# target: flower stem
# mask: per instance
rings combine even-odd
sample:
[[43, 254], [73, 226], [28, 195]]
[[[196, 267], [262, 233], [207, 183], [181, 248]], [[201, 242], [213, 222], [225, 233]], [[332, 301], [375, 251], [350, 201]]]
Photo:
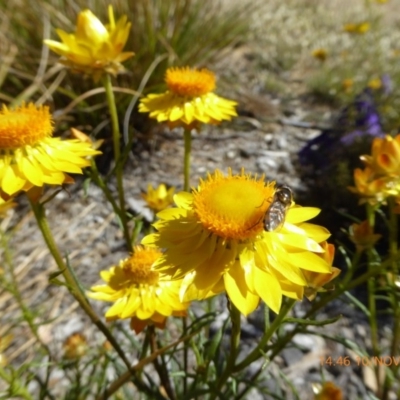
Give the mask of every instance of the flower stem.
[[[396, 282], [399, 278], [399, 270], [397, 258], [398, 254], [398, 217], [395, 210], [396, 206], [394, 199], [391, 196], [388, 200], [389, 214], [389, 254], [391, 259], [393, 260], [391, 266], [390, 273], [386, 273], [389, 287], [389, 294], [391, 302], [391, 306], [393, 313], [393, 320], [392, 341], [389, 354], [394, 357], [399, 354], [400, 340], [400, 309], [397, 292]], [[389, 397], [389, 392], [391, 388], [393, 379], [390, 374], [386, 374], [382, 396], [382, 400], [387, 400]], [[396, 366], [394, 365], [389, 368], [391, 368], [394, 376], [396, 376]]]
[[281, 325], [284, 319], [293, 307], [296, 301], [291, 299], [283, 306], [279, 313], [273, 321], [268, 329], [264, 333], [261, 339], [255, 349], [241, 362], [235, 367], [234, 372], [238, 372], [244, 369], [263, 355], [264, 349], [266, 345], [276, 331]]
[[109, 202], [113, 209], [115, 214], [122, 220], [122, 218], [121, 214], [125, 214], [125, 211], [120, 209], [119, 206], [113, 197], [111, 192], [106, 183], [101, 176], [98, 171], [96, 163], [92, 158], [91, 162], [91, 166], [92, 170], [91, 178], [103, 192], [108, 202]]
[[[188, 371], [189, 343], [185, 341], [183, 351], [183, 367], [184, 371], [183, 384], [183, 395], [186, 395], [187, 391], [187, 379]], [[182, 335], [186, 336], [188, 332], [187, 322], [187, 318], [183, 316], [182, 320], [183, 330]]]
[[73, 296], [78, 302], [80, 306], [83, 310], [109, 341], [123, 361], [130, 371], [131, 370], [131, 366], [123, 351], [114, 337], [109, 330], [100, 319], [91, 306], [80, 289], [79, 286], [70, 270], [64, 262], [55, 242], [48, 224], [45, 214], [45, 210], [42, 204], [34, 202], [30, 200], [30, 204], [36, 219], [39, 228], [42, 234], [47, 246], [59, 269], [63, 275], [68, 289]]
[[[143, 371], [144, 367], [148, 364], [154, 361], [154, 359], [165, 353], [169, 350], [175, 347], [179, 344], [186, 341], [191, 340], [191, 338], [199, 333], [199, 331], [195, 331], [189, 335], [182, 337], [176, 341], [168, 345], [158, 349], [145, 358], [141, 358], [139, 362], [135, 365], [131, 367], [131, 371], [138, 372]], [[128, 382], [132, 379], [130, 370], [119, 377], [106, 388], [101, 395], [96, 398], [97, 400], [101, 400], [110, 398], [121, 386]], [[147, 387], [140, 379], [141, 387], [135, 382], [139, 388], [144, 393], [148, 394], [148, 398], [159, 400], [165, 400], [165, 396], [161, 394], [160, 390], [157, 390], [157, 388]]]
[[[379, 348], [379, 342], [377, 320], [376, 301], [375, 296], [376, 288], [375, 279], [370, 279], [367, 281], [368, 297], [368, 308], [369, 312], [368, 316], [371, 333], [372, 355], [375, 357], [379, 356], [380, 351]], [[367, 203], [366, 207], [367, 219], [370, 226], [373, 231], [375, 222], [375, 215], [374, 208]], [[368, 272], [376, 268], [375, 263], [375, 257], [371, 248], [367, 249], [368, 267]], [[374, 371], [378, 388], [382, 387], [381, 386], [381, 380], [378, 367], [375, 366]]]
[[[349, 282], [344, 285], [341, 281], [337, 286], [334, 291], [326, 293], [317, 301], [314, 302], [310, 310], [305, 314], [304, 318], [309, 318], [314, 315], [317, 311], [321, 309], [329, 303], [334, 299], [340, 296], [341, 294], [351, 290], [359, 286], [381, 274], [381, 270], [384, 270], [391, 263], [391, 259], [389, 259], [382, 263], [381, 263], [379, 267], [375, 264], [375, 268], [369, 270], [363, 274], [353, 279]], [[347, 277], [346, 280], [347, 283]]]
[[[46, 343], [43, 342], [39, 334], [37, 325], [35, 323], [35, 315], [31, 310], [25, 303], [20, 290], [15, 272], [14, 266], [11, 257], [6, 236], [1, 229], [0, 231], [0, 247], [5, 249], [4, 254], [4, 266], [9, 267], [7, 268], [9, 275], [9, 282], [5, 283], [5, 289], [10, 292], [17, 303], [22, 312], [22, 316], [27, 323], [33, 335], [37, 341], [42, 347], [46, 352], [50, 360], [52, 359], [52, 355], [50, 350]], [[3, 283], [3, 281], [0, 276], [0, 283]]]
[[111, 78], [109, 74], [105, 74], [103, 81], [110, 114], [112, 127], [113, 145], [114, 152], [115, 170], [119, 202], [119, 206], [121, 211], [119, 214], [128, 251], [132, 251], [132, 245], [129, 233], [127, 218], [125, 211], [125, 202], [123, 182], [123, 165], [120, 152], [120, 140], [121, 136], [119, 128], [118, 116], [114, 93], [112, 87]]
[[230, 316], [232, 324], [232, 328], [230, 344], [230, 350], [227, 362], [224, 370], [222, 374], [218, 380], [216, 386], [214, 393], [211, 395], [210, 400], [214, 400], [219, 395], [222, 388], [234, 371], [237, 356], [240, 343], [241, 327], [240, 311], [230, 302]]
[[[170, 377], [163, 358], [163, 354], [160, 354], [160, 356], [154, 359], [153, 364], [159, 376], [161, 382], [170, 400], [176, 400], [176, 397], [170, 381]], [[156, 338], [156, 334], [154, 325], [147, 328], [150, 333], [150, 340], [151, 352], [153, 353], [158, 350], [158, 346]]]
[[390, 228], [389, 237], [389, 251], [390, 257], [393, 261], [392, 264], [389, 284], [391, 285], [391, 289], [392, 305], [394, 313], [393, 320], [394, 320], [393, 339], [391, 349], [391, 355], [395, 356], [399, 351], [400, 337], [400, 308], [396, 296], [397, 291], [396, 282], [399, 278], [399, 265], [397, 259], [398, 253], [398, 249], [397, 245], [398, 241], [398, 216], [395, 210], [396, 206], [395, 202], [393, 198], [389, 198], [389, 207], [390, 217], [389, 224]]
[[341, 281], [341, 285], [345, 287], [353, 278], [355, 272], [358, 267], [361, 257], [362, 253], [363, 255], [363, 250], [357, 248], [351, 260], [351, 262], [346, 272]]
[[[277, 355], [281, 353], [281, 352], [290, 342], [297, 333], [302, 332], [297, 325], [294, 329], [286, 333], [285, 336], [279, 338], [278, 342], [274, 343], [270, 354], [268, 354], [268, 363], [272, 362]], [[235, 396], [235, 400], [240, 400], [244, 398], [251, 389], [251, 385], [243, 388], [243, 390]], [[254, 373], [251, 377], [251, 381], [255, 382], [264, 370], [265, 370], [266, 362], [259, 367], [258, 371]]]
[[190, 187], [190, 164], [191, 142], [191, 130], [185, 127], [184, 132], [184, 189], [185, 191], [189, 191]]
[[33, 400], [33, 396], [32, 398], [28, 391], [28, 390], [25, 386], [24, 382], [23, 382], [18, 379], [18, 375], [14, 372], [15, 373], [8, 373], [0, 364], [0, 376], [1, 380], [9, 384], [10, 390], [12, 387], [13, 391], [13, 398], [21, 398], [27, 400]]

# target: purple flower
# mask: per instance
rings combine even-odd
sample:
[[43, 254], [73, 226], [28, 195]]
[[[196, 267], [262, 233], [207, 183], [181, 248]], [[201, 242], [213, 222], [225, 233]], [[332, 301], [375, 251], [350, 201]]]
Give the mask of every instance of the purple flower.
[[367, 88], [356, 97], [353, 103], [347, 106], [341, 110], [333, 127], [322, 131], [320, 135], [310, 141], [302, 148], [298, 154], [301, 165], [312, 165], [316, 168], [322, 168], [328, 164], [337, 161], [343, 154], [345, 148], [356, 142], [368, 141], [375, 137], [383, 137], [384, 133], [382, 128], [381, 121], [371, 90]]

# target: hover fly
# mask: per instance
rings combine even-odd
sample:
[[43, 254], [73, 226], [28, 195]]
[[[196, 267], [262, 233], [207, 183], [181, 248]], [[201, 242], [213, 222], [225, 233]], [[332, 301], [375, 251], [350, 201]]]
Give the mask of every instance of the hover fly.
[[267, 210], [264, 219], [264, 227], [266, 231], [271, 232], [281, 228], [284, 223], [287, 211], [292, 203], [293, 197], [292, 190], [288, 186], [284, 185], [277, 188], [270, 206]]

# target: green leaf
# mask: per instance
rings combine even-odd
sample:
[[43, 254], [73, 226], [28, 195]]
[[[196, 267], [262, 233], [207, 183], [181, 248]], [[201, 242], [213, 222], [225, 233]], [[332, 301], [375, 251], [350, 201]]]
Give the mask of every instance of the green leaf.
[[318, 320], [313, 320], [297, 318], [293, 318], [289, 317], [284, 319], [282, 323], [294, 323], [302, 325], [318, 326], [322, 326], [331, 324], [339, 320], [342, 316], [343, 315], [339, 315], [337, 316], [329, 319], [317, 321]]

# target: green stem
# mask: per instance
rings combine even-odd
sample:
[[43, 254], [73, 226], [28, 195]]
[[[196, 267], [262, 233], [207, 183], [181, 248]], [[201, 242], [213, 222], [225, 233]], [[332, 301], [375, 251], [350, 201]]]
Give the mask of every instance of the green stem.
[[[156, 358], [154, 359], [153, 364], [159, 376], [161, 384], [162, 384], [170, 400], [176, 400], [176, 397], [170, 381], [168, 370], [166, 367], [165, 362], [163, 362], [163, 354], [161, 354]], [[157, 345], [155, 326], [151, 325], [147, 328], [150, 334], [150, 340], [151, 352], [153, 353], [158, 350], [158, 343]]]
[[261, 339], [255, 349], [241, 362], [235, 367], [234, 372], [238, 372], [242, 370], [259, 358], [265, 353], [264, 349], [268, 342], [276, 331], [281, 325], [284, 319], [293, 307], [296, 301], [291, 299], [282, 307], [279, 313], [270, 325], [269, 329], [265, 331]]
[[111, 120], [114, 152], [115, 169], [119, 202], [119, 207], [121, 211], [119, 214], [128, 251], [132, 251], [132, 245], [129, 233], [127, 217], [125, 211], [125, 201], [123, 181], [123, 164], [120, 155], [120, 140], [121, 136], [119, 128], [118, 116], [114, 93], [112, 87], [111, 78], [109, 74], [106, 74], [103, 79], [104, 89], [105, 87], [107, 101], [108, 103]]
[[1, 245], [5, 250], [4, 258], [5, 260], [5, 265], [7, 265], [10, 279], [6, 288], [11, 293], [18, 304], [23, 316], [36, 340], [44, 349], [49, 357], [49, 361], [53, 358], [50, 350], [48, 346], [42, 341], [35, 323], [34, 317], [30, 309], [26, 306], [22, 296], [19, 288], [17, 279], [15, 275], [14, 266], [11, 260], [11, 257], [8, 250], [8, 245], [5, 234], [0, 230], [0, 237]]
[[[110, 361], [107, 355], [102, 356], [102, 361], [100, 365], [96, 363], [96, 366], [99, 365], [100, 372], [99, 373], [99, 378], [96, 383], [97, 383], [96, 388], [96, 393], [94, 394], [94, 398], [97, 398], [100, 394], [102, 388], [106, 386], [107, 382], [107, 374], [108, 368], [107, 368], [110, 362]], [[95, 369], [91, 374], [91, 376], [95, 376]], [[100, 363], [100, 359], [99, 362]]]
[[[301, 333], [302, 330], [297, 326], [294, 329], [286, 333], [284, 337], [279, 339], [279, 342], [275, 343], [273, 346], [271, 354], [268, 355], [268, 362], [272, 362], [275, 357], [285, 348], [297, 333]], [[248, 392], [252, 389], [251, 386], [246, 386], [235, 398], [235, 400], [240, 400], [244, 398]], [[253, 374], [251, 378], [251, 381], [255, 382], [261, 374], [265, 369], [263, 364], [258, 370], [258, 371]]]
[[9, 384], [8, 394], [12, 395], [12, 398], [22, 398], [26, 400], [33, 400], [27, 389], [25, 384], [15, 376], [17, 375], [12, 373], [8, 374], [7, 373], [0, 364], [0, 376], [1, 380], [2, 380]]
[[[189, 342], [185, 342], [184, 344], [183, 353], [183, 366], [184, 370], [183, 385], [183, 395], [186, 396], [187, 390], [187, 382], [188, 368], [189, 346]], [[187, 322], [187, 318], [183, 316], [182, 321], [183, 329], [182, 336], [186, 336], [188, 332]]]
[[349, 267], [346, 272], [346, 273], [341, 282], [341, 286], [346, 286], [352, 279], [360, 261], [363, 250], [359, 249], [356, 249], [356, 251], [354, 254]]
[[210, 400], [214, 400], [220, 393], [222, 388], [234, 371], [237, 356], [240, 343], [241, 327], [241, 316], [239, 310], [230, 302], [230, 316], [232, 324], [232, 328], [230, 344], [230, 350], [227, 362], [224, 370], [222, 374], [218, 380], [216, 386], [214, 393], [211, 395]]
[[397, 289], [396, 282], [399, 277], [399, 264], [397, 260], [398, 250], [397, 244], [398, 242], [398, 217], [396, 211], [395, 212], [396, 205], [393, 198], [389, 198], [389, 209], [390, 217], [389, 224], [390, 228], [389, 235], [389, 251], [390, 257], [393, 261], [392, 262], [391, 278], [389, 282], [391, 286], [392, 305], [394, 313], [394, 320], [393, 339], [391, 349], [391, 355], [395, 356], [399, 351], [400, 333], [400, 308], [396, 296]]
[[191, 130], [186, 128], [184, 130], [184, 189], [185, 191], [189, 191], [190, 187], [190, 164], [191, 142]]
[[[394, 200], [391, 196], [388, 200], [389, 212], [389, 254], [392, 261], [391, 269], [389, 274], [387, 274], [387, 279], [390, 289], [389, 294], [391, 301], [391, 306], [393, 313], [393, 324], [392, 341], [389, 354], [394, 357], [398, 356], [400, 343], [400, 309], [398, 300], [396, 282], [399, 276], [399, 270], [397, 258], [398, 252], [398, 217], [395, 211], [396, 205]], [[382, 396], [382, 400], [387, 400], [389, 396], [389, 392], [392, 385], [392, 379], [390, 374], [386, 374]], [[397, 368], [394, 364], [391, 368], [393, 372], [393, 376], [396, 376], [396, 370]]]
[[94, 160], [92, 158], [91, 162], [91, 166], [92, 170], [91, 178], [98, 186], [103, 192], [107, 200], [111, 205], [116, 215], [118, 215], [121, 220], [122, 220], [122, 215], [120, 215], [125, 213], [125, 211], [120, 209], [118, 205], [114, 199], [110, 190], [100, 175], [98, 171], [97, 166]]
[[79, 286], [75, 280], [73, 275], [64, 262], [55, 242], [48, 224], [45, 214], [45, 210], [42, 204], [30, 201], [30, 204], [36, 219], [39, 228], [49, 250], [65, 280], [68, 288], [70, 292], [77, 301], [83, 310], [109, 341], [130, 371], [131, 366], [123, 351], [114, 337], [95, 312], [87, 301]]
[[[4, 248], [4, 265], [7, 265], [10, 278], [10, 281], [4, 281], [5, 289], [9, 291], [17, 302], [22, 313], [24, 319], [28, 324], [29, 327], [37, 342], [40, 344], [47, 354], [48, 360], [46, 367], [46, 371], [43, 384], [38, 380], [42, 392], [44, 392], [51, 399], [51, 394], [49, 393], [48, 384], [50, 377], [53, 357], [50, 348], [42, 340], [39, 334], [37, 325], [35, 323], [35, 318], [30, 309], [25, 303], [19, 287], [8, 245], [7, 238], [4, 232], [0, 229], [0, 235], [1, 247]], [[0, 286], [3, 280], [0, 276]]]
[[104, 77], [103, 82], [106, 94], [107, 101], [108, 103], [111, 120], [113, 140], [113, 144], [114, 158], [116, 165], [116, 167], [119, 163], [120, 151], [120, 137], [118, 117], [115, 99], [114, 93], [112, 89], [112, 84], [110, 75], [106, 74]]
[[[187, 336], [183, 337], [172, 343], [162, 348], [160, 348], [151, 354], [145, 359], [141, 359], [136, 365], [131, 368], [131, 370], [136, 371], [143, 371], [144, 367], [148, 364], [152, 362], [159, 356], [165, 353], [169, 350], [175, 347], [179, 344], [186, 341], [191, 340], [191, 338], [199, 333], [199, 331], [196, 331], [191, 334]], [[131, 374], [129, 370], [119, 377], [107, 387], [101, 395], [97, 397], [97, 400], [107, 399], [117, 392], [120, 387], [126, 383], [131, 380]], [[143, 385], [143, 389], [139, 386], [140, 389], [145, 393], [149, 395], [148, 398], [155, 399], [160, 399], [165, 400], [165, 398], [157, 388], [149, 388]], [[147, 392], [145, 389], [147, 388]]]
[[334, 299], [338, 297], [343, 293], [352, 289], [360, 285], [381, 274], [381, 271], [388, 267], [386, 266], [391, 263], [391, 259], [382, 263], [378, 267], [375, 263], [375, 268], [369, 270], [363, 274], [356, 278], [352, 280], [348, 284], [344, 285], [340, 282], [333, 292], [327, 293], [322, 297], [318, 301], [314, 302], [312, 307], [306, 314], [303, 318], [310, 318], [317, 311], [322, 308], [329, 303]]
[[[370, 279], [367, 281], [368, 297], [368, 307], [369, 313], [368, 315], [371, 333], [372, 355], [375, 356], [379, 356], [380, 352], [379, 347], [379, 342], [377, 320], [376, 301], [375, 297], [376, 289], [375, 279]], [[367, 219], [370, 226], [373, 231], [375, 222], [375, 212], [373, 207], [367, 203], [366, 207]], [[368, 266], [368, 271], [371, 271], [376, 268], [375, 265], [375, 257], [371, 248], [367, 248]], [[378, 367], [374, 367], [374, 371], [378, 388], [382, 388], [380, 382], [381, 380]]]

